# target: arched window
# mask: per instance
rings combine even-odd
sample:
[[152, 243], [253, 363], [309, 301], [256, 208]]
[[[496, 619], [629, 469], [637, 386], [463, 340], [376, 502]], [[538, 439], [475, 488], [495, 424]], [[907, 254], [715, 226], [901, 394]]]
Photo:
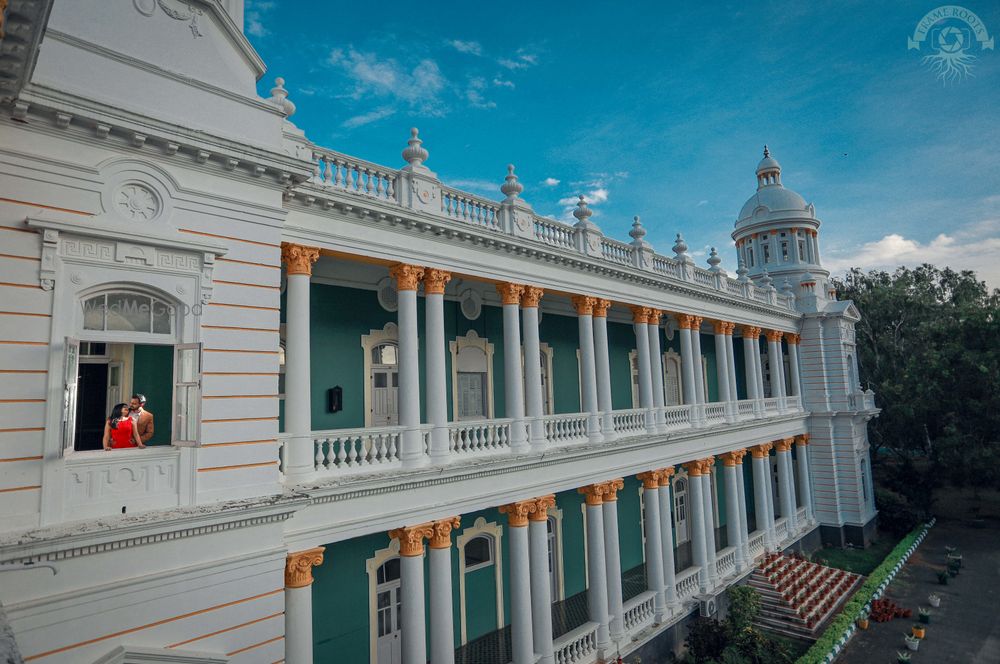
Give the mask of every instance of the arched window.
[[464, 546], [465, 568], [466, 573], [493, 565], [494, 561], [494, 545], [493, 538], [487, 535], [479, 535], [469, 540]]
[[390, 426], [398, 423], [398, 388], [399, 384], [398, 367], [398, 345], [394, 342], [388, 342], [374, 346], [371, 351], [371, 426]]
[[674, 519], [676, 534], [676, 546], [688, 540], [687, 515], [687, 477], [677, 475], [674, 480], [673, 485]]
[[400, 559], [396, 557], [388, 560], [378, 567], [376, 574], [376, 593], [375, 612], [378, 661], [398, 662], [401, 654], [401, 623]]
[[138, 292], [126, 291], [109, 291], [91, 297], [83, 301], [83, 329], [95, 331], [133, 332], [169, 335], [174, 333], [175, 308], [171, 303], [153, 296]]

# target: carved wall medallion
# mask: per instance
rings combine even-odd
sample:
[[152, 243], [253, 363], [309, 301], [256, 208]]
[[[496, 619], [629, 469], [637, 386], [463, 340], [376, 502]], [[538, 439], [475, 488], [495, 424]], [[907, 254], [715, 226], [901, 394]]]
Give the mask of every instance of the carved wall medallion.
[[153, 190], [139, 183], [130, 182], [120, 186], [114, 198], [117, 211], [124, 218], [131, 221], [149, 221], [154, 219], [160, 214], [161, 206], [159, 198]]

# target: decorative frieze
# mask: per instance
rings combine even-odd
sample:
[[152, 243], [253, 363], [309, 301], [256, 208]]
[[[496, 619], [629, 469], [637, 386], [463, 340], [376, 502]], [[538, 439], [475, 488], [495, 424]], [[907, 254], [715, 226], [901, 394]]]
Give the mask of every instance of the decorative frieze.
[[287, 554], [284, 575], [285, 588], [299, 588], [308, 586], [313, 583], [312, 568], [323, 563], [325, 547], [317, 547], [303, 551]]

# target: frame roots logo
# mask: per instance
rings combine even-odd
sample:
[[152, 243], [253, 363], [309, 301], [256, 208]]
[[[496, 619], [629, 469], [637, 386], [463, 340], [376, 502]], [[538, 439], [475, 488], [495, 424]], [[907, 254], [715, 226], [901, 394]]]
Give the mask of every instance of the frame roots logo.
[[994, 50], [994, 43], [981, 19], [973, 12], [962, 6], [940, 6], [926, 14], [918, 23], [913, 35], [908, 38], [907, 48], [924, 54], [922, 61], [944, 84], [957, 81], [972, 75], [971, 71], [978, 53]]

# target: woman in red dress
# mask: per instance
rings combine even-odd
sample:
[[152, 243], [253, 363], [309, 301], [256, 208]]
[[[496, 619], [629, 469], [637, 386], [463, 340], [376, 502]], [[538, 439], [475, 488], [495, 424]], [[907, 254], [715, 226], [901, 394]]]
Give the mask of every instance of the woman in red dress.
[[105, 424], [103, 439], [103, 446], [105, 450], [138, 447], [143, 448], [146, 446], [141, 441], [136, 427], [129, 414], [129, 407], [126, 403], [116, 404]]

